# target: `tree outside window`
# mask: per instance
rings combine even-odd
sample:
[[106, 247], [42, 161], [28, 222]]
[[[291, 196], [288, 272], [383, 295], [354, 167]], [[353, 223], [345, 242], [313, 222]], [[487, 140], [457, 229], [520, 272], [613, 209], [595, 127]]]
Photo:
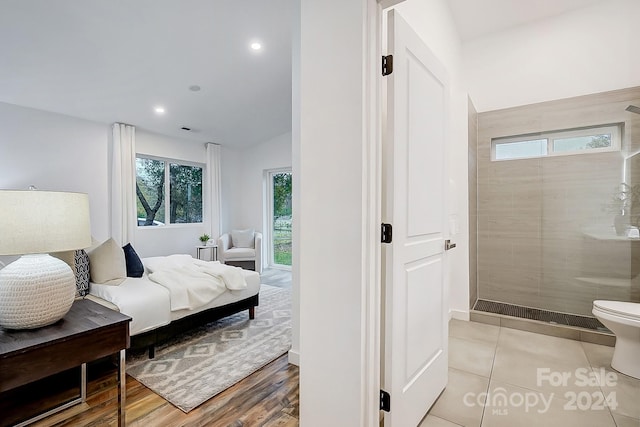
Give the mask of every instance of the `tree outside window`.
[[291, 266], [292, 246], [292, 174], [288, 172], [272, 174], [273, 196], [273, 260], [274, 264]]
[[170, 224], [189, 223], [202, 223], [202, 167], [185, 165], [169, 161], [138, 157], [136, 161], [136, 169], [137, 221], [139, 226], [156, 226], [165, 224], [168, 217]]

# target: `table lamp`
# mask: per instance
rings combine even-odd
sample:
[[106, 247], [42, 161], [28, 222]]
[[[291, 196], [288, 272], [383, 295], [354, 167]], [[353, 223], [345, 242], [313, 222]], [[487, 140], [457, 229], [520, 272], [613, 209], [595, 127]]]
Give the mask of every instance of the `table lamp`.
[[79, 193], [26, 190], [0, 190], [0, 255], [22, 255], [22, 257], [0, 270], [0, 326], [10, 329], [33, 329], [51, 324], [62, 318], [70, 309], [75, 298], [76, 288], [75, 274], [66, 263], [47, 253], [66, 251], [89, 247], [91, 243], [91, 237], [88, 194]]

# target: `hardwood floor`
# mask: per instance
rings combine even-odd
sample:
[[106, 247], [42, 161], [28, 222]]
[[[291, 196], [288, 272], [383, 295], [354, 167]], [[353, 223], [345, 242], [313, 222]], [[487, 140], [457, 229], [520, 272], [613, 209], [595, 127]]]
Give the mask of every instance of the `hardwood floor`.
[[[299, 372], [296, 366], [288, 364], [287, 355], [284, 355], [187, 414], [178, 409], [130, 376], [126, 378], [127, 391], [126, 414], [127, 426], [159, 426], [163, 427], [186, 426], [231, 426], [235, 427], [256, 426], [298, 426], [298, 418]], [[86, 404], [77, 405], [34, 424], [39, 427], [50, 426], [117, 426], [116, 412], [117, 398], [115, 366], [93, 375], [89, 373]]]

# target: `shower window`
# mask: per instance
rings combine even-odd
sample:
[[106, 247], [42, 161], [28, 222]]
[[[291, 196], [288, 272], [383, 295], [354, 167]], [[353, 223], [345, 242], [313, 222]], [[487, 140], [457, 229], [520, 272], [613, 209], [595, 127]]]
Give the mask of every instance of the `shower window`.
[[621, 124], [608, 125], [541, 133], [533, 135], [523, 135], [492, 139], [491, 148], [491, 159], [496, 161], [562, 155], [579, 154], [596, 152], [615, 151], [620, 149], [621, 131]]
[[548, 141], [545, 139], [529, 139], [531, 140], [515, 141], [506, 141], [495, 144], [494, 151], [494, 160], [502, 160], [528, 158], [544, 156], [547, 152]]

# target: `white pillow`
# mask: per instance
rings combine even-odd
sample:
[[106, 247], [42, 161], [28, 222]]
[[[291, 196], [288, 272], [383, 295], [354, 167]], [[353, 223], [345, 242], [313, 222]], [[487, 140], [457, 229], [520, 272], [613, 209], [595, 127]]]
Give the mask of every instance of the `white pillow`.
[[254, 248], [254, 229], [248, 229], [244, 230], [232, 230], [231, 233], [232, 242], [232, 246], [238, 248]]
[[149, 257], [141, 259], [147, 273], [151, 273], [170, 268], [177, 268], [193, 263], [193, 256], [186, 254], [175, 254], [167, 256]]
[[127, 277], [126, 268], [126, 263], [124, 253], [121, 247], [112, 239], [108, 239], [104, 243], [88, 252], [90, 264], [90, 277], [92, 282], [100, 284], [119, 285]]

